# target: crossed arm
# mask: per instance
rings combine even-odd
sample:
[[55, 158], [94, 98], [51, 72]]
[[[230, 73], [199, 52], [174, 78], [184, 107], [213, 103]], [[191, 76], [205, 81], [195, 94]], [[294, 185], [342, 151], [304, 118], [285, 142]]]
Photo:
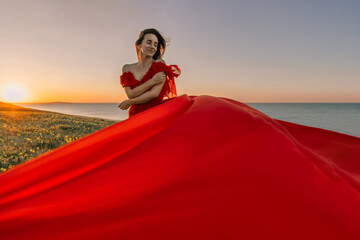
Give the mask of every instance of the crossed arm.
[[164, 82], [154, 85], [153, 86], [150, 90], [143, 93], [136, 97], [130, 98], [127, 100], [129, 101], [133, 104], [130, 105], [139, 104], [140, 104], [148, 102], [153, 99], [158, 97], [165, 82], [164, 80]]
[[[162, 83], [154, 84], [154, 81], [151, 79], [131, 90], [130, 87], [125, 87], [125, 91], [129, 99], [126, 100], [120, 103], [118, 106], [120, 109], [125, 110], [131, 106], [132, 105], [146, 103], [158, 97], [160, 93], [165, 82], [164, 80]], [[155, 60], [157, 61], [161, 61], [165, 63], [162, 59], [160, 60]], [[126, 71], [123, 67], [123, 72]], [[150, 88], [151, 88], [150, 91], [146, 91]]]
[[[128, 109], [131, 105], [146, 103], [158, 97], [162, 89], [165, 82], [166, 81], [164, 81], [160, 83], [155, 83], [152, 78], [144, 83], [132, 89], [132, 91], [130, 87], [125, 87], [125, 90], [127, 95], [129, 99], [126, 100], [120, 103], [118, 106], [120, 109], [124, 110]], [[177, 67], [172, 67], [173, 72], [179, 75], [181, 73], [175, 68]], [[164, 63], [165, 65], [165, 61], [161, 59], [157, 59], [159, 60], [155, 60], [156, 62], [160, 61]], [[123, 68], [123, 72], [127, 70], [125, 70], [124, 71], [125, 65]], [[146, 91], [149, 89], [150, 87], [150, 91]]]
[[164, 81], [163, 83], [157, 84], [152, 87], [150, 91], [147, 91], [138, 96], [137, 97], [128, 99], [120, 103], [118, 106], [120, 109], [124, 110], [128, 109], [131, 105], [146, 103], [158, 97], [164, 84]]
[[[132, 89], [129, 87], [125, 87], [125, 91], [129, 99], [132, 99], [137, 97], [141, 95], [147, 91], [150, 87], [151, 88], [159, 83], [154, 83], [153, 79], [150, 79], [144, 83]], [[123, 73], [129, 71], [128, 66], [129, 65], [124, 65], [122, 71]], [[160, 61], [165, 64], [165, 61], [162, 59], [158, 59], [154, 61], [156, 62], [160, 62]], [[161, 88], [160, 89], [161, 91]], [[160, 91], [159, 92], [160, 94]]]

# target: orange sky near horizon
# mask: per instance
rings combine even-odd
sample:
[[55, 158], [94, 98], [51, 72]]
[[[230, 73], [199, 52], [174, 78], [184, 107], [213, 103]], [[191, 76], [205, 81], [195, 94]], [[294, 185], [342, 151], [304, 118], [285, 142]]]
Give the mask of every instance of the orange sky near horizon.
[[[359, 90], [355, 88], [350, 91], [340, 83], [335, 82], [331, 85], [317, 88], [315, 82], [312, 86], [300, 85], [296, 86], [296, 83], [293, 83], [295, 87], [287, 90], [286, 86], [277, 85], [270, 82], [265, 82], [254, 81], [250, 83], [242, 84], [248, 79], [252, 79], [265, 77], [255, 73], [247, 77], [241, 76], [244, 80], [229, 85], [226, 81], [221, 84], [209, 84], [206, 86], [197, 86], [194, 84], [188, 84], [192, 79], [184, 73], [176, 80], [178, 95], [186, 94], [191, 95], [211, 95], [235, 99], [239, 101], [252, 103], [261, 102], [360, 102], [359, 97]], [[23, 83], [21, 85], [25, 92], [25, 98], [20, 101], [11, 101], [0, 95], [0, 101], [4, 102], [23, 103], [69, 102], [80, 103], [115, 103], [126, 97], [125, 92], [118, 82], [116, 76], [109, 76], [110, 81], [103, 84], [98, 84], [96, 80], [89, 79], [85, 84], [76, 81], [76, 78], [69, 82], [62, 82], [61, 79], [46, 83], [46, 90], [38, 86], [44, 84], [41, 79]], [[4, 82], [0, 85], [0, 94], [3, 88], [8, 83], [17, 83], [16, 79]], [[233, 88], [239, 89], [239, 94], [233, 91]], [[258, 83], [262, 87], [257, 87]], [[26, 77], [20, 76], [19, 79]], [[50, 77], [44, 76], [45, 79]], [[343, 95], [338, 93], [344, 92]], [[199, 76], [195, 79], [199, 80]], [[191, 87], [185, 86], [190, 85]]]
[[[226, 4], [214, 1], [184, 1], [180, 4], [170, 1], [155, 0], [142, 2], [140, 5], [135, 2], [106, 1], [102, 2], [81, 0], [74, 2], [36, 0], [32, 1], [16, 0], [3, 2], [0, 11], [1, 20], [0, 29], [0, 101], [19, 103], [68, 102], [81, 103], [119, 103], [127, 98], [119, 82], [122, 66], [126, 63], [133, 63], [137, 61], [134, 45], [140, 31], [145, 28], [154, 27], [171, 40], [166, 50], [164, 58], [167, 64], [177, 64], [182, 70], [181, 76], [175, 80], [179, 95], [210, 95], [235, 99], [241, 102], [255, 103], [268, 102], [360, 102], [360, 18], [357, 13], [360, 8], [360, 2], [350, 1], [343, 3], [320, 1], [316, 3], [308, 2], [285, 3], [281, 1], [228, 1]], [[17, 84], [26, 94], [21, 100], [15, 97], [11, 97], [10, 90], [5, 88], [10, 84]], [[163, 14], [155, 17], [149, 9], [156, 9]]]

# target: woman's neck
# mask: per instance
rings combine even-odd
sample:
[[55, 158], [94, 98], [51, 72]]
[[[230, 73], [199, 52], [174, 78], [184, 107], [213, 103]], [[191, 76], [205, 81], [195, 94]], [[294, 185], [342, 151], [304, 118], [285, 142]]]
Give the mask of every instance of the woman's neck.
[[138, 63], [138, 66], [141, 68], [145, 68], [151, 64], [152, 64], [153, 60], [154, 61], [152, 57], [150, 56], [140, 56]]

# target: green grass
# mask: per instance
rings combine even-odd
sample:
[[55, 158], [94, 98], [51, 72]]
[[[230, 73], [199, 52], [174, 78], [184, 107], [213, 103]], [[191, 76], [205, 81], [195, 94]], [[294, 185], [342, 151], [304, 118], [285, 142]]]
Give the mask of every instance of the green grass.
[[118, 122], [118, 121], [107, 120], [98, 118], [75, 116], [58, 113], [25, 108], [6, 103], [0, 102], [0, 173], [5, 171], [19, 164], [44, 153], [71, 142]]

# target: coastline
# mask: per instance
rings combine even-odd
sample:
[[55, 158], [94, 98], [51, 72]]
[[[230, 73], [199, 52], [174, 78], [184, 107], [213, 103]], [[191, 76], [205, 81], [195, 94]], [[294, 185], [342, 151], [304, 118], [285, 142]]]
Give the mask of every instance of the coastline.
[[21, 107], [22, 107], [48, 111], [66, 114], [79, 116], [83, 116], [101, 118], [107, 120], [123, 121], [128, 118], [128, 113], [125, 111], [120, 111], [118, 108], [118, 103], [45, 103], [37, 104], [29, 103], [27, 104], [14, 104]]
[[87, 135], [116, 123], [119, 121], [96, 117], [91, 117], [67, 114], [50, 111], [41, 110], [22, 107], [11, 104], [0, 102], [0, 122], [1, 126], [0, 133], [0, 150], [1, 154], [0, 161], [0, 173], [26, 161], [61, 146], [77, 140]]

